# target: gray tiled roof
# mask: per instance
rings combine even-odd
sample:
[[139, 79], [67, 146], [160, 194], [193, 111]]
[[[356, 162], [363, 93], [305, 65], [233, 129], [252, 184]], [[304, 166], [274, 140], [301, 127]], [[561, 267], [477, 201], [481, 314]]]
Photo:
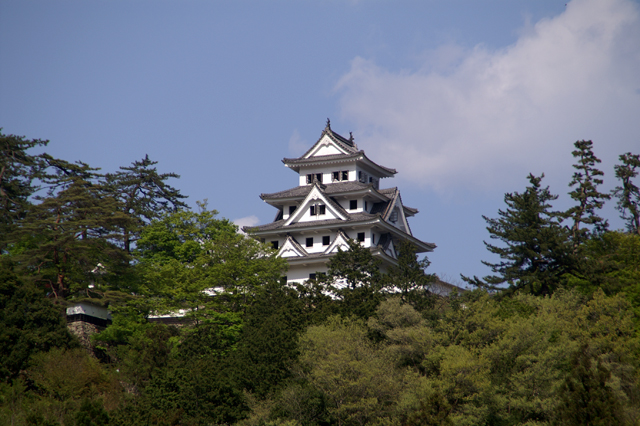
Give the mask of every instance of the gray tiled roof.
[[374, 219], [379, 215], [364, 213], [355, 213], [351, 214], [347, 213], [347, 220], [335, 219], [321, 220], [302, 222], [296, 222], [285, 227], [283, 226], [286, 220], [281, 220], [266, 224], [253, 227], [244, 227], [245, 232], [253, 232], [274, 230], [282, 228], [285, 229], [298, 229], [307, 227], [326, 226], [337, 224], [343, 224], [345, 225], [352, 222], [359, 222]]
[[353, 159], [362, 156], [364, 157], [373, 164], [389, 173], [394, 174], [398, 173], [395, 169], [389, 168], [378, 164], [369, 159], [365, 154], [364, 151], [360, 150], [352, 154], [337, 154], [317, 156], [312, 157], [308, 158], [301, 157], [297, 158], [285, 158], [281, 161], [286, 164], [298, 165], [315, 164], [313, 163], [324, 162], [339, 161]]
[[388, 200], [387, 202], [380, 202], [374, 203], [370, 212], [372, 214], [379, 214], [383, 215], [387, 208], [389, 204]]
[[[330, 196], [346, 192], [358, 191], [372, 187], [372, 184], [365, 184], [358, 181], [347, 181], [343, 182], [339, 182], [324, 184], [320, 185], [324, 193]], [[296, 187], [286, 190], [274, 193], [262, 194], [259, 196], [263, 199], [273, 199], [297, 197], [305, 197], [310, 192], [314, 185], [305, 185]], [[387, 195], [389, 190], [378, 190], [382, 194]]]
[[397, 187], [394, 187], [390, 188], [380, 189], [379, 192], [391, 198], [395, 193], [397, 191]]
[[351, 154], [340, 154], [320, 155], [307, 158], [302, 157], [294, 158], [283, 158], [282, 162], [286, 164], [303, 164], [319, 162], [325, 161], [342, 160], [346, 160], [358, 157], [364, 155], [364, 151], [358, 151]]

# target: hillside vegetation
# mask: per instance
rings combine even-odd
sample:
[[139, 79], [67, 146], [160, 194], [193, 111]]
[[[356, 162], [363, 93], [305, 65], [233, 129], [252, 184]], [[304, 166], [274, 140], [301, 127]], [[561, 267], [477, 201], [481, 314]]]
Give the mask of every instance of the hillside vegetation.
[[[565, 212], [553, 211], [552, 203], [557, 197], [542, 182], [543, 176], [530, 175], [527, 189], [505, 195], [505, 206], [495, 218], [487, 217], [491, 276], [463, 278], [472, 288], [444, 299], [428, 292], [436, 277], [426, 272], [430, 262], [417, 257], [411, 245], [401, 245], [398, 266], [383, 276], [370, 252], [355, 242], [332, 259], [328, 273], [295, 288], [282, 284], [287, 265], [270, 247], [238, 233], [237, 227], [200, 202], [196, 212], [187, 208], [184, 195], [169, 184], [179, 176], [159, 173], [148, 156], [107, 175], [81, 162], [74, 163], [30, 152], [48, 143], [0, 133], [0, 424], [13, 425], [288, 425], [640, 425], [640, 192], [637, 186], [639, 155], [624, 153], [614, 171], [620, 184], [612, 194], [598, 192], [602, 174], [590, 140], [575, 143], [575, 175], [569, 184], [574, 206]], [[62, 309], [81, 300], [109, 307], [114, 322], [93, 338], [93, 351], [86, 350], [68, 333]], [[623, 231], [611, 231], [599, 210], [612, 197], [628, 227]], [[182, 312], [184, 325], [179, 327], [150, 322], [148, 316]]]

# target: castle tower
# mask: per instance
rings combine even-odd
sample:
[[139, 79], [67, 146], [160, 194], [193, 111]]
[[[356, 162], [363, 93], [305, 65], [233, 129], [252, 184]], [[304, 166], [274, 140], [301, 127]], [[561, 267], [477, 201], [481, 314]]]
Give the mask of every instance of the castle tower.
[[326, 271], [328, 261], [339, 249], [348, 250], [347, 239], [354, 239], [370, 249], [375, 257], [380, 259], [382, 271], [397, 263], [397, 248], [400, 241], [407, 240], [413, 243], [419, 253], [433, 251], [435, 244], [424, 242], [413, 237], [407, 218], [415, 215], [418, 210], [403, 205], [399, 190], [395, 188], [380, 189], [380, 179], [393, 177], [397, 172], [372, 161], [357, 147], [352, 136], [348, 140], [332, 130], [329, 119], [318, 141], [300, 158], [283, 158], [284, 165], [299, 174], [298, 186], [284, 191], [260, 195], [261, 199], [278, 209], [274, 222], [256, 227], [246, 227], [242, 229], [278, 249], [278, 256], [286, 258], [289, 264], [287, 283], [302, 282]]

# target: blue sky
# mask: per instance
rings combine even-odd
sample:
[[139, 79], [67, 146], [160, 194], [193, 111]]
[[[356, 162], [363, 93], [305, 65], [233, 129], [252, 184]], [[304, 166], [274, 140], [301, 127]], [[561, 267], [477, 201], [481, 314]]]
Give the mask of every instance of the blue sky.
[[[347, 136], [350, 130], [371, 159], [400, 172], [382, 186], [400, 186], [404, 203], [421, 211], [410, 223], [415, 236], [439, 246], [430, 256], [431, 271], [457, 282], [460, 273], [483, 275], [488, 272], [479, 260], [493, 260], [482, 244], [488, 237], [482, 215], [496, 217], [505, 193], [524, 190], [528, 173], [544, 174], [552, 192], [562, 195], [557, 207], [568, 207], [567, 186], [572, 174], [572, 143], [579, 139], [594, 139], [596, 155], [602, 158], [606, 189], [614, 187], [613, 166], [619, 153], [640, 151], [640, 4], [633, 0], [432, 1], [372, 0], [348, 1], [27, 1], [0, 0], [0, 125], [5, 133], [51, 140], [47, 152], [68, 160], [81, 160], [110, 172], [150, 154], [162, 172], [177, 172], [182, 178], [173, 183], [189, 196], [190, 205], [203, 198], [223, 216], [247, 225], [272, 221], [275, 211], [259, 199], [259, 194], [296, 186], [296, 174], [283, 166], [280, 159], [300, 154], [317, 140], [328, 116], [334, 130]], [[611, 202], [605, 211], [615, 229], [622, 226]]]

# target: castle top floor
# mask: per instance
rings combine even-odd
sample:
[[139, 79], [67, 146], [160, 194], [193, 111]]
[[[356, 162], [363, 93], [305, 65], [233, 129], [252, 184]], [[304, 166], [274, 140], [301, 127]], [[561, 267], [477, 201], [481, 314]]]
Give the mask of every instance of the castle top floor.
[[382, 166], [370, 160], [363, 151], [359, 150], [352, 136], [347, 139], [331, 130], [330, 121], [328, 119], [327, 124], [318, 141], [304, 154], [298, 158], [286, 158], [282, 160], [285, 165], [299, 174], [299, 186], [310, 185], [315, 183], [326, 184], [349, 181], [371, 184], [378, 190], [380, 179], [394, 176], [398, 172], [394, 169]]

